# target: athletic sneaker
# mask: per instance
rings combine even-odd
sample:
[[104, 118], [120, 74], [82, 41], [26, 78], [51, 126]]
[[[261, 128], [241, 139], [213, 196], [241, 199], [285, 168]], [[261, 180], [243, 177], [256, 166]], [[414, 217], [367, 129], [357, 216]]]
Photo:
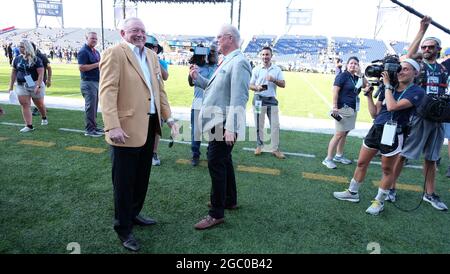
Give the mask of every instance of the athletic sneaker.
[[448, 209], [446, 205], [440, 200], [439, 196], [434, 193], [430, 194], [424, 194], [423, 199], [425, 201], [429, 203], [435, 208], [438, 210], [445, 211]]
[[377, 215], [382, 211], [384, 210], [384, 203], [380, 201], [376, 200], [373, 200], [371, 205], [368, 209], [367, 207], [366, 213], [373, 215]]
[[152, 164], [154, 166], [160, 166], [161, 164], [160, 159], [158, 157], [157, 153], [153, 153]]
[[396, 201], [396, 190], [394, 189], [389, 189], [389, 193], [386, 195], [385, 200], [385, 201], [394, 202]]
[[103, 135], [96, 132], [97, 131], [94, 131], [90, 132], [85, 132], [85, 134], [83, 135], [96, 138], [97, 137], [102, 137]]
[[27, 132], [34, 131], [34, 128], [31, 128], [27, 126], [26, 126], [19, 131], [22, 133], [26, 133]]
[[334, 192], [333, 195], [336, 199], [341, 200], [347, 201], [354, 202], [354, 203], [359, 202], [359, 194], [356, 192], [352, 192], [347, 189], [341, 192]]
[[334, 156], [333, 161], [336, 162], [343, 163], [341, 164], [347, 165], [352, 164], [352, 160], [348, 159], [343, 156]]
[[335, 163], [333, 161], [326, 158], [322, 161], [322, 164], [326, 166], [327, 168], [332, 169], [336, 169], [337, 167]]
[[43, 119], [42, 121], [41, 119], [41, 125], [48, 125], [48, 120], [47, 119]]

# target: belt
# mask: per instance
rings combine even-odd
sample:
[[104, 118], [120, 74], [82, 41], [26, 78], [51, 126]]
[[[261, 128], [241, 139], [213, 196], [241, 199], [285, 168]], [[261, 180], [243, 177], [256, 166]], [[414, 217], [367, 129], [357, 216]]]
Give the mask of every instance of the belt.
[[17, 82], [17, 85], [22, 86], [26, 83], [24, 82]]

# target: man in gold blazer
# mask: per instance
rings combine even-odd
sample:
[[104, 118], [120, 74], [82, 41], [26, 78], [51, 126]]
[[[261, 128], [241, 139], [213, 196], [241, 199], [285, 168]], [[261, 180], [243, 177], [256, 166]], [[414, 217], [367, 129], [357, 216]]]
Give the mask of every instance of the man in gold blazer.
[[120, 32], [123, 42], [105, 51], [100, 63], [100, 97], [106, 140], [111, 146], [112, 176], [115, 211], [115, 217], [114, 228], [124, 247], [133, 251], [139, 251], [139, 245], [132, 232], [133, 225], [139, 225], [144, 226], [156, 224], [155, 220], [139, 215], [144, 203], [150, 176], [153, 147], [156, 134], [161, 134], [160, 118], [167, 122], [174, 136], [178, 133], [178, 128], [171, 117], [171, 112], [165, 91], [157, 55], [144, 47], [146, 40], [146, 33], [144, 23], [139, 18], [128, 18], [123, 22]]

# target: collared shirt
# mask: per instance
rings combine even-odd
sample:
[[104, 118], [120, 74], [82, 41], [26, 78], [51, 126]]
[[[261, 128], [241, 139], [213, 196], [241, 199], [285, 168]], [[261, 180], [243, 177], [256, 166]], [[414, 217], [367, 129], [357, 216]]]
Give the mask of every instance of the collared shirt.
[[125, 41], [130, 48], [134, 54], [141, 68], [145, 78], [146, 83], [149, 88], [151, 97], [150, 111], [151, 115], [156, 113], [156, 108], [154, 102], [154, 97], [153, 92], [151, 88], [151, 76], [149, 67], [147, 63], [146, 52], [147, 49], [145, 47], [141, 55], [140, 53], [140, 49], [136, 46], [126, 41]]
[[[80, 65], [94, 64], [100, 61], [100, 56], [99, 52], [94, 50], [94, 52], [89, 46], [85, 44], [80, 50], [77, 56], [79, 66]], [[82, 80], [87, 81], [99, 81], [99, 69], [98, 67], [88, 71], [80, 72], [80, 76]]]
[[266, 76], [269, 75], [273, 78], [277, 80], [285, 80], [283, 74], [281, 70], [277, 65], [271, 64], [272, 65], [268, 68], [264, 67], [263, 65], [255, 67], [253, 70], [252, 75], [250, 82], [250, 84], [255, 85], [260, 85], [267, 84], [268, 87], [267, 90], [260, 92], [256, 93], [260, 96], [267, 97], [275, 97], [276, 95], [276, 89], [277, 87], [275, 83], [266, 80]]

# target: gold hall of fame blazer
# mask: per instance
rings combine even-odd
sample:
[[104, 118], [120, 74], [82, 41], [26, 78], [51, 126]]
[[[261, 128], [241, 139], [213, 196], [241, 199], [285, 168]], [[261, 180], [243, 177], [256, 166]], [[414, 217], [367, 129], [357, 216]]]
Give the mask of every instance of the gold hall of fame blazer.
[[[106, 142], [114, 146], [131, 147], [140, 147], [144, 145], [147, 139], [149, 119], [151, 91], [153, 92], [155, 104], [159, 119], [166, 120], [171, 117], [171, 112], [164, 86], [157, 55], [153, 51], [146, 49], [147, 62], [151, 76], [151, 84], [149, 87], [145, 80], [144, 74], [135, 55], [126, 43], [122, 42], [120, 44], [105, 50], [99, 65], [100, 71], [99, 92], [99, 96], [104, 124], [105, 136]], [[126, 139], [125, 144], [115, 144], [110, 139], [108, 130], [121, 127], [129, 137]], [[157, 134], [161, 135], [161, 124], [157, 129]]]

